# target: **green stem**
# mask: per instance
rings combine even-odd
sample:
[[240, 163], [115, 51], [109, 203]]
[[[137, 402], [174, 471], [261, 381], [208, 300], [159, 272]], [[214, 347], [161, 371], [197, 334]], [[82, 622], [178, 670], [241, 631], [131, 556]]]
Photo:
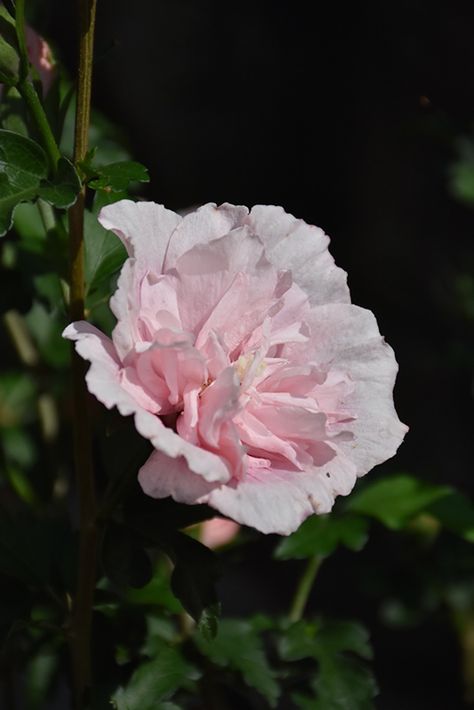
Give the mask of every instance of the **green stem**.
[[51, 171], [55, 172], [57, 164], [61, 156], [59, 149], [40, 100], [29, 78], [29, 72], [30, 64], [28, 56], [25, 35], [25, 5], [24, 0], [17, 0], [16, 5], [16, 28], [20, 57], [20, 80], [16, 87], [20, 93], [26, 104], [36, 125], [42, 144], [47, 156]]
[[[92, 614], [96, 577], [98, 531], [97, 526], [97, 508], [92, 456], [91, 435], [88, 412], [88, 395], [85, 380], [85, 362], [73, 351], [72, 361], [74, 400], [74, 454], [80, 513], [80, 541], [78, 579], [72, 617], [71, 644], [76, 710], [84, 707], [87, 693], [91, 685], [91, 638]], [[80, 24], [80, 42], [74, 150], [74, 164], [84, 159], [88, 146], [93, 55], [93, 45], [96, 5], [96, 0], [79, 0]], [[70, 315], [72, 320], [84, 319], [84, 223], [85, 189], [83, 187], [75, 204], [69, 210], [70, 253], [71, 263]]]
[[309, 560], [302, 576], [298, 584], [289, 614], [289, 620], [293, 622], [299, 621], [303, 616], [306, 605], [317, 574], [324, 558], [316, 556]]
[[55, 232], [57, 225], [56, 218], [54, 212], [53, 207], [42, 199], [38, 199], [36, 204], [41, 218], [46, 235], [48, 235]]

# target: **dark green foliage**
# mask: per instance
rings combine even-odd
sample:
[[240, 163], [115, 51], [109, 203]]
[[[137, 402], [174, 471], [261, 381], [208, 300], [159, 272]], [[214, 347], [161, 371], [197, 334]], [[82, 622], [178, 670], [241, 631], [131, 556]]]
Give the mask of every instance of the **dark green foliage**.
[[374, 707], [373, 699], [377, 693], [377, 687], [373, 676], [367, 664], [363, 662], [372, 659], [372, 651], [368, 641], [368, 635], [365, 629], [359, 624], [351, 622], [321, 622], [309, 623], [302, 621], [292, 625], [278, 646], [283, 660], [295, 662], [310, 658], [318, 663], [318, 672], [310, 684], [314, 692], [314, 697], [309, 697], [299, 691], [292, 696], [297, 706], [303, 709], [316, 708], [320, 710], [369, 710]]
[[159, 703], [170, 698], [177, 689], [198, 678], [195, 669], [184, 661], [181, 655], [175, 650], [171, 648], [163, 648], [156, 658], [141, 665], [132, 677], [126, 689], [120, 689], [114, 697], [112, 703], [118, 710], [155, 710], [162, 707]]
[[117, 236], [111, 232], [104, 229], [97, 220], [97, 214], [85, 211], [85, 265], [87, 293], [92, 304], [93, 294], [97, 295], [101, 286], [105, 287], [105, 293], [110, 294], [110, 280], [119, 270], [126, 256], [125, 249]]
[[339, 545], [343, 545], [355, 551], [361, 550], [368, 539], [368, 520], [360, 516], [348, 513], [339, 516], [335, 514], [320, 516], [311, 516], [303, 523], [297, 531], [288, 537], [281, 540], [275, 551], [275, 558], [280, 559], [300, 559], [317, 555], [324, 557], [333, 553]]
[[11, 228], [14, 209], [20, 202], [33, 199], [37, 194], [42, 180], [46, 178], [48, 171], [46, 157], [41, 147], [30, 139], [10, 131], [0, 130], [0, 235], [4, 235]]
[[12, 17], [8, 11], [4, 6], [0, 6], [0, 82], [9, 85], [13, 85], [18, 81], [19, 75], [19, 59], [15, 25]]
[[429, 484], [412, 476], [404, 475], [398, 475], [374, 482], [353, 495], [348, 501], [347, 509], [353, 512], [373, 517], [391, 529], [399, 529], [403, 527], [418, 514], [428, 509], [431, 504], [450, 494], [452, 490], [448, 487]]
[[59, 208], [65, 209], [69, 207], [74, 203], [81, 188], [81, 183], [78, 175], [72, 163], [66, 158], [62, 157], [58, 162], [56, 174], [49, 180], [43, 181], [38, 192], [38, 196], [53, 205]]
[[102, 190], [114, 192], [122, 192], [128, 189], [130, 183], [135, 182], [149, 182], [149, 176], [146, 167], [139, 163], [134, 161], [123, 161], [102, 166], [96, 166], [90, 163], [82, 163], [81, 167], [86, 175], [87, 179], [87, 185], [94, 190]]
[[197, 634], [195, 640], [201, 652], [207, 656], [215, 665], [236, 671], [240, 674], [245, 683], [259, 692], [267, 701], [270, 707], [276, 706], [280, 691], [276, 678], [276, 674], [269, 664], [259, 632], [252, 624], [252, 621], [225, 619], [219, 625], [219, 629], [216, 637], [212, 639]]

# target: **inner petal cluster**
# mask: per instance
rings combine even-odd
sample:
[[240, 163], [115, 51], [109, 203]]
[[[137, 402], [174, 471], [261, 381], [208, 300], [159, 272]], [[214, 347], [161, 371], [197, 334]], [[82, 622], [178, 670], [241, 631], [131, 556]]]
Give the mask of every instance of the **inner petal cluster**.
[[123, 355], [121, 384], [141, 407], [158, 416], [176, 414], [176, 432], [189, 443], [218, 454], [225, 462], [232, 478], [240, 479], [247, 470], [279, 467], [299, 471], [326, 463], [335, 456], [342, 423], [347, 425], [353, 417], [345, 410], [344, 401], [353, 386], [346, 376], [320, 368], [315, 364], [292, 363], [292, 346], [306, 344], [310, 334], [305, 318], [308, 307], [306, 295], [293, 283], [289, 272], [278, 272], [266, 260], [261, 249], [257, 253], [257, 260], [246, 273], [229, 269], [229, 260], [214, 258], [209, 265], [202, 248], [180, 258], [175, 269], [157, 276], [148, 270], [138, 280], [138, 290], [126, 313], [118, 309], [119, 321], [114, 332], [120, 342], [124, 340], [132, 345]]

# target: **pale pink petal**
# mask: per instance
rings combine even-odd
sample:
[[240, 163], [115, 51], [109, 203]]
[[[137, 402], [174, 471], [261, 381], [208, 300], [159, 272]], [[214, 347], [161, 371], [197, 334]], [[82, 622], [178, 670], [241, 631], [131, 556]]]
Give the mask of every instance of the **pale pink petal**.
[[297, 471], [254, 469], [236, 486], [227, 485], [214, 488], [209, 494], [205, 502], [239, 523], [253, 527], [264, 533], [292, 534], [305, 518], [314, 513], [321, 514], [330, 512], [336, 495], [345, 495], [350, 492], [356, 479], [355, 468], [349, 460], [342, 456], [338, 456], [323, 468], [301, 472]]
[[248, 208], [231, 205], [226, 203], [218, 207], [213, 203], [209, 203], [186, 215], [170, 239], [165, 259], [164, 271], [174, 268], [178, 259], [193, 247], [199, 244], [204, 244], [228, 234], [232, 230], [243, 225], [248, 213]]
[[153, 446], [173, 458], [183, 456], [191, 470], [203, 477], [208, 481], [228, 481], [230, 477], [228, 467], [220, 457], [184, 441], [176, 432], [165, 426], [158, 417], [143, 409], [131, 395], [122, 387], [120, 379], [120, 365], [115, 352], [112, 341], [87, 322], [82, 321], [69, 325], [63, 333], [64, 337], [75, 341], [76, 350], [83, 358], [92, 361], [86, 377], [89, 391], [93, 394], [109, 409], [116, 405], [122, 415], [135, 414], [135, 425], [140, 434], [151, 441]]
[[184, 457], [187, 465], [194, 474], [199, 474], [198, 478], [202, 478], [205, 482], [226, 482], [230, 480], [230, 473], [227, 465], [220, 456], [186, 441], [171, 429], [164, 426], [158, 417], [140, 408], [135, 415], [135, 426], [140, 434], [151, 441], [155, 449], [172, 458]]
[[[346, 398], [344, 405], [356, 417], [349, 427], [354, 436], [353, 441], [344, 442], [340, 444], [346, 455], [356, 463], [358, 476], [363, 475], [374, 467], [395, 454], [408, 429], [399, 420], [394, 408], [392, 392], [398, 368], [393, 351], [380, 334], [375, 317], [370, 311], [348, 304], [331, 304], [314, 308], [308, 320], [311, 330], [311, 346], [308, 350], [319, 366], [348, 373], [353, 383], [353, 390]], [[292, 349], [291, 359], [303, 361], [307, 356], [304, 350], [306, 346], [288, 345], [285, 350]]]
[[180, 216], [161, 205], [153, 202], [135, 202], [125, 199], [102, 208], [98, 218], [103, 227], [114, 232], [124, 244], [130, 257], [134, 258], [158, 275], [162, 272], [163, 262], [171, 235], [182, 220]]
[[[238, 324], [239, 317], [235, 310], [235, 301], [241, 302], [243, 290], [248, 302], [249, 292], [253, 295], [255, 301], [265, 299], [265, 313], [269, 306], [278, 282], [278, 274], [264, 257], [263, 247], [259, 239], [250, 233], [249, 228], [245, 227], [233, 231], [225, 236], [208, 243], [195, 246], [178, 259], [172, 273], [176, 273], [178, 279], [177, 294], [180, 316], [183, 327], [197, 335], [197, 346], [201, 347], [207, 338], [209, 331], [213, 329], [219, 332], [224, 317], [227, 327], [232, 323]], [[244, 309], [245, 305], [241, 303], [240, 310]], [[231, 322], [228, 316], [232, 313]]]
[[137, 404], [133, 397], [122, 388], [120, 380], [121, 366], [112, 341], [92, 325], [84, 321], [70, 324], [63, 332], [63, 337], [75, 341], [75, 347], [80, 356], [90, 361], [91, 365], [86, 376], [87, 385], [90, 392], [109, 409], [116, 405], [122, 415], [129, 415], [136, 411]]
[[302, 472], [253, 467], [241, 482], [232, 481], [226, 485], [207, 483], [203, 478], [191, 473], [182, 459], [169, 460], [159, 452], [154, 452], [139, 471], [139, 481], [145, 493], [155, 498], [173, 497], [175, 501], [191, 504], [207, 503], [223, 514], [241, 524], [247, 525], [265, 533], [291, 534], [305, 518], [314, 513], [322, 514], [330, 512], [336, 495], [347, 495], [356, 481], [355, 466], [343, 456], [338, 456], [322, 469]]
[[199, 538], [202, 543], [211, 549], [215, 549], [226, 545], [232, 541], [239, 532], [240, 527], [235, 521], [217, 517], [205, 521], [200, 525]]
[[218, 484], [206, 481], [203, 476], [193, 473], [189, 468], [185, 459], [181, 456], [170, 458], [160, 451], [154, 451], [139, 471], [138, 480], [144, 492], [151, 497], [160, 499], [170, 496], [177, 502], [192, 504], [204, 502], [208, 495]]
[[287, 213], [280, 207], [259, 205], [252, 208], [247, 222], [265, 244], [267, 258], [278, 268], [290, 270], [294, 281], [308, 296], [311, 304], [342, 303], [351, 301], [346, 281], [348, 275], [335, 265], [334, 261], [327, 248], [330, 239], [317, 227], [309, 225]]

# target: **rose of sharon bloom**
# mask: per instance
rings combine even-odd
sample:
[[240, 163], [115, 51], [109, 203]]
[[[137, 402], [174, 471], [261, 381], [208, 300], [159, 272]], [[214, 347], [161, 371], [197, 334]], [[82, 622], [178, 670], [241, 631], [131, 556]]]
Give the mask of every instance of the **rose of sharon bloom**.
[[134, 415], [137, 431], [152, 442], [155, 450], [138, 474], [144, 493], [157, 498], [171, 496], [182, 503], [207, 503], [231, 519], [266, 533], [291, 534], [309, 514], [330, 512], [336, 496], [349, 494], [357, 478], [394, 454], [407, 429], [395, 414], [392, 393], [397, 367], [393, 352], [380, 335], [375, 318], [370, 311], [351, 305], [345, 272], [336, 267], [327, 249], [329, 240], [322, 230], [295, 218], [276, 206], [245, 207], [208, 204], [182, 218], [158, 204], [125, 200], [103, 208], [98, 221], [121, 239], [129, 253], [110, 304], [117, 321], [111, 340], [86, 321], [68, 325], [63, 336], [76, 341], [77, 352], [92, 363], [86, 377], [89, 390], [108, 408], [116, 406], [123, 415]]

